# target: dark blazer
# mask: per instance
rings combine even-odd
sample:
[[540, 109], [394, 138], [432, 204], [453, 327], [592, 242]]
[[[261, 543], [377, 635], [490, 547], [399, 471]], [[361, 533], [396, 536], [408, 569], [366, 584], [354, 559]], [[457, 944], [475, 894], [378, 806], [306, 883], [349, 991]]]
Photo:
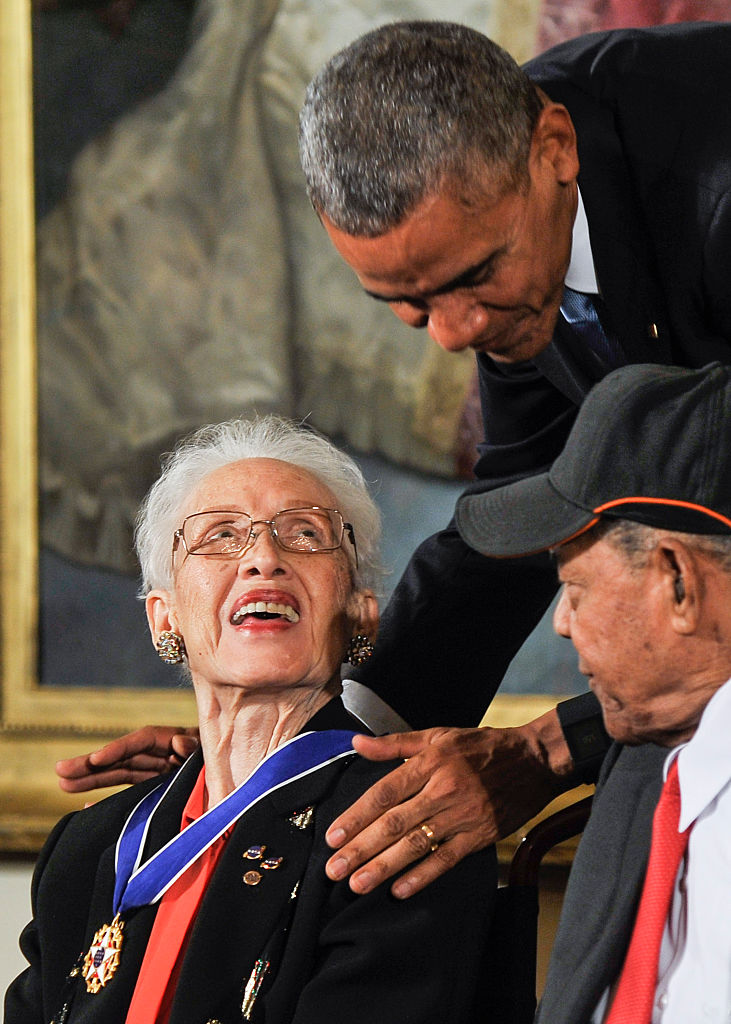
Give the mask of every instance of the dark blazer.
[[651, 838], [652, 818], [662, 786], [662, 769], [669, 750], [651, 745], [624, 747], [615, 744], [608, 754], [597, 789], [590, 818], [573, 863], [536, 1024], [587, 1024], [602, 994], [620, 973], [629, 942], [644, 878]]
[[[731, 354], [731, 290], [728, 286], [731, 239], [731, 24], [696, 24], [592, 34], [558, 46], [527, 64], [526, 71], [553, 99], [566, 105], [576, 126], [580, 161], [579, 183], [586, 209], [606, 325], [616, 336], [628, 362], [654, 362], [699, 367], [717, 359], [727, 363]], [[375, 658], [356, 674], [416, 726], [476, 723], [495, 692], [510, 661], [547, 606], [556, 589], [555, 573], [546, 557], [503, 561], [489, 560], [467, 549], [452, 525], [419, 547], [384, 613]], [[559, 328], [550, 348], [533, 362], [502, 368], [485, 355], [477, 356], [485, 436], [475, 469], [479, 487], [491, 487], [546, 470], [561, 450], [586, 392], [608, 369]]]
[[[258, 957], [270, 960], [273, 967], [254, 1005], [251, 1021], [284, 1024], [408, 1022], [472, 1021], [472, 1005], [494, 893], [495, 867], [493, 851], [473, 855], [424, 892], [403, 903], [390, 897], [387, 884], [368, 896], [354, 896], [345, 883], [330, 883], [323, 868], [329, 852], [322, 837], [331, 820], [394, 765], [377, 765], [355, 756], [340, 760], [271, 794], [240, 818], [226, 844], [195, 921], [171, 1012], [171, 1024], [241, 1023], [242, 992]], [[115, 844], [128, 813], [156, 782], [138, 785], [60, 821], [39, 858], [33, 881], [34, 918], [20, 941], [31, 966], [11, 985], [6, 998], [5, 1024], [45, 1024], [69, 1002], [68, 1023], [123, 1024], [158, 907], [146, 906], [126, 916], [119, 969], [102, 990], [90, 995], [81, 976], [67, 977], [99, 927], [111, 921]], [[183, 784], [154, 818], [146, 851], [154, 852], [179, 830], [181, 813], [202, 765], [197, 755], [181, 769]], [[266, 843], [267, 855], [284, 857], [280, 868], [263, 873], [258, 886], [245, 885], [242, 873], [255, 865], [241, 857], [250, 845]], [[338, 699], [312, 718], [307, 728], [353, 728], [353, 723]], [[292, 813], [314, 804], [315, 812], [310, 827], [299, 829], [289, 820]], [[295, 902], [289, 898], [297, 881], [301, 882]]]

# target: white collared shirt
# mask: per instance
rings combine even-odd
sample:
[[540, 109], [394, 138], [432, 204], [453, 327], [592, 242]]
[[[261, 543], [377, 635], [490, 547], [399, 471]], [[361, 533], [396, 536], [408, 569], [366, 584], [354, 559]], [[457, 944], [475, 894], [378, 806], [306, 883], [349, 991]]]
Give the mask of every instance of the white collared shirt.
[[577, 210], [573, 226], [571, 256], [564, 283], [571, 289], [589, 294], [599, 294], [599, 288], [596, 276], [590, 241], [588, 222], [580, 190], [577, 185], [578, 199]]
[[[731, 1021], [731, 684], [731, 680], [717, 691], [707, 706], [695, 735], [677, 754], [681, 799], [680, 832], [692, 824], [685, 864], [680, 869], [661, 949], [653, 1024], [688, 1024], [692, 1021], [725, 1024]], [[666, 774], [675, 755], [673, 751], [665, 763]]]
[[[677, 756], [681, 797], [680, 832], [693, 824], [685, 860], [678, 873], [669, 916], [662, 942], [652, 1024], [729, 1024], [731, 1020], [731, 679], [717, 691], [705, 709], [696, 733], [688, 743], [671, 751], [665, 764], [665, 776]], [[591, 1021], [597, 1024], [605, 1019], [608, 997], [605, 992]]]
[[365, 727], [376, 735], [381, 735], [387, 733], [406, 732], [411, 731], [410, 725], [392, 708], [368, 687], [355, 680], [344, 678], [342, 682], [343, 690], [342, 695], [342, 701], [347, 711], [361, 722]]

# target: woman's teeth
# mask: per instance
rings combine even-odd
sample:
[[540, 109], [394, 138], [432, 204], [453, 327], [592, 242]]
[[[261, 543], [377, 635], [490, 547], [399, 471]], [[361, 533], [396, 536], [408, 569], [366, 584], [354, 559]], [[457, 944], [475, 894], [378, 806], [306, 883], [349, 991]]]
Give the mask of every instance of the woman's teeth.
[[257, 601], [259, 602], [252, 602], [239, 608], [233, 615], [231, 620], [234, 625], [241, 623], [246, 616], [251, 615], [266, 617], [282, 617], [293, 623], [298, 622], [300, 617], [298, 613], [292, 606], [273, 602]]

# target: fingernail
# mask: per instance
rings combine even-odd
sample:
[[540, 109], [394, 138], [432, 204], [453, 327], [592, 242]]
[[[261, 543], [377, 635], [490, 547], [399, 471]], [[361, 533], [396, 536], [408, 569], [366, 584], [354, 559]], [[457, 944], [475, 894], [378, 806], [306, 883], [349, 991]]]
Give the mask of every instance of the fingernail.
[[334, 880], [340, 880], [346, 876], [348, 871], [348, 864], [345, 858], [340, 857], [328, 863], [327, 868], [327, 873], [330, 878]]
[[399, 899], [406, 899], [412, 894], [412, 886], [408, 881], [401, 879], [392, 886], [392, 894]]
[[326, 840], [329, 846], [337, 846], [345, 840], [346, 834], [342, 828], [336, 828], [338, 829], [329, 830], [326, 834]]
[[361, 872], [351, 878], [351, 889], [357, 893], [364, 894], [370, 891], [374, 883], [373, 876], [368, 872]]

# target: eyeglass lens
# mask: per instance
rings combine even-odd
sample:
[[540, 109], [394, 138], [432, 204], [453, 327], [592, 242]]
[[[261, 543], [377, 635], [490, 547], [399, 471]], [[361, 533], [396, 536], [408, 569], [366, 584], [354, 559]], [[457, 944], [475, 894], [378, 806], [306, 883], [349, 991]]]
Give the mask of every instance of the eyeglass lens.
[[340, 546], [343, 534], [342, 516], [334, 510], [306, 508], [286, 510], [276, 513], [271, 521], [253, 521], [247, 513], [215, 512], [197, 513], [188, 517], [183, 523], [183, 540], [189, 554], [210, 555], [236, 554], [243, 551], [253, 543], [258, 533], [255, 529], [256, 525], [267, 526], [281, 547], [287, 550], [303, 552], [315, 552], [335, 549]]

